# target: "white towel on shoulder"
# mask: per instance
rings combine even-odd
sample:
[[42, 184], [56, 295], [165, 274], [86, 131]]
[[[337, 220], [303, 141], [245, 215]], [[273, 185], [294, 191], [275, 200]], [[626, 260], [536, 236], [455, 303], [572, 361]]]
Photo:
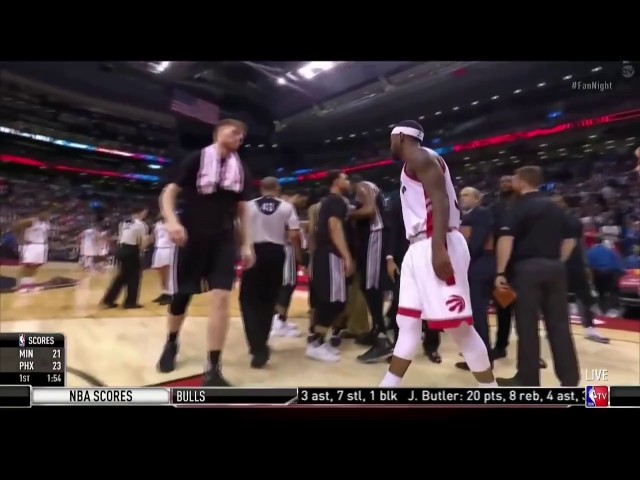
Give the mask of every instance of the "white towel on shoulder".
[[210, 194], [219, 190], [225, 190], [240, 193], [244, 184], [244, 173], [241, 161], [237, 153], [232, 153], [225, 160], [221, 159], [216, 145], [212, 144], [201, 150], [200, 167], [198, 174], [197, 183], [199, 192], [205, 194]]

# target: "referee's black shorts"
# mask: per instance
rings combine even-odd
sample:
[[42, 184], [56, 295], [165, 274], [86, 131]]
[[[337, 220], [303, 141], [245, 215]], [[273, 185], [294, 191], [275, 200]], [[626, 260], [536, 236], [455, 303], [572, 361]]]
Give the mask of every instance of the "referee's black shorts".
[[171, 265], [169, 281], [169, 290], [171, 294], [181, 294], [190, 295], [202, 293], [215, 289], [232, 291], [236, 273], [235, 268], [238, 257], [237, 247], [233, 230], [217, 232], [196, 231], [188, 230], [188, 237], [186, 245], [175, 249], [174, 258]]
[[347, 299], [347, 281], [345, 277], [344, 262], [342, 258], [325, 248], [317, 248], [314, 252], [312, 258], [313, 266], [312, 271], [313, 279], [312, 283], [314, 303], [320, 302], [325, 303], [346, 303]]

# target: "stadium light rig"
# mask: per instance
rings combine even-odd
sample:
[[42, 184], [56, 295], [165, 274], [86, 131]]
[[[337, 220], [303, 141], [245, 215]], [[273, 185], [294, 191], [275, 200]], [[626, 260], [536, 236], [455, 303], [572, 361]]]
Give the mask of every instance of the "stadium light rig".
[[300, 76], [307, 80], [310, 80], [319, 74], [330, 70], [334, 68], [339, 62], [331, 61], [310, 61], [305, 65], [299, 68], [297, 72]]
[[171, 64], [171, 62], [167, 61], [164, 61], [160, 62], [150, 62], [149, 65], [150, 70], [154, 73], [159, 74], [167, 70]]

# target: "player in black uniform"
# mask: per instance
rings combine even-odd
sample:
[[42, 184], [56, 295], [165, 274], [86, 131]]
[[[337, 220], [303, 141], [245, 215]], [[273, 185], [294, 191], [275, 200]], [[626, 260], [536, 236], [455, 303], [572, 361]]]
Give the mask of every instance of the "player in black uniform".
[[312, 323], [313, 333], [308, 337], [307, 356], [314, 359], [327, 362], [335, 362], [340, 360], [339, 351], [324, 339], [338, 317], [345, 309], [347, 298], [347, 278], [353, 276], [354, 264], [348, 245], [346, 234], [348, 230], [348, 204], [344, 195], [350, 190], [350, 184], [346, 174], [336, 170], [328, 173], [327, 180], [330, 186], [330, 192], [321, 202], [319, 208], [312, 269], [314, 300], [314, 317]]
[[363, 354], [357, 357], [358, 361], [365, 363], [373, 363], [385, 359], [392, 353], [393, 347], [387, 335], [383, 309], [386, 266], [384, 245], [387, 229], [385, 201], [381, 191], [374, 183], [367, 181], [359, 181], [355, 186], [356, 201], [359, 208], [349, 213], [350, 218], [356, 221], [356, 234], [357, 240], [356, 267], [359, 274], [360, 283], [372, 320], [375, 339], [373, 346]]
[[[188, 156], [179, 166], [179, 170], [173, 182], [166, 186], [160, 197], [160, 204], [168, 233], [177, 247], [170, 277], [173, 297], [169, 308], [168, 323], [168, 338], [158, 364], [158, 371], [169, 372], [174, 370], [178, 347], [177, 339], [192, 295], [210, 291], [209, 320], [207, 331], [208, 366], [204, 379], [204, 386], [230, 386], [220, 372], [220, 358], [228, 330], [229, 314], [229, 295], [235, 279], [235, 266], [238, 251], [234, 231], [234, 222], [238, 221], [240, 238], [240, 255], [246, 269], [254, 263], [254, 254], [246, 218], [250, 184], [248, 172], [236, 153], [243, 141], [247, 130], [245, 124], [236, 120], [223, 120], [216, 126], [213, 144]], [[183, 209], [179, 218], [175, 215], [176, 197], [181, 191], [184, 198]]]

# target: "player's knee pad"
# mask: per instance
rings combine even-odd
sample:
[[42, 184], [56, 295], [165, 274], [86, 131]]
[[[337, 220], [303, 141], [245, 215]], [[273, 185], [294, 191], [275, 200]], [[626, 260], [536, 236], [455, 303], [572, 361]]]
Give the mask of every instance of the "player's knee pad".
[[486, 347], [482, 339], [473, 326], [467, 324], [463, 324], [454, 329], [448, 329], [447, 331], [451, 336], [458, 347], [463, 356], [465, 361], [472, 372], [482, 372], [491, 368], [489, 357]]
[[398, 325], [399, 331], [393, 355], [406, 360], [412, 360], [415, 356], [417, 348], [421, 342], [422, 332], [422, 320], [402, 315], [397, 315], [396, 320]]
[[174, 294], [171, 302], [169, 307], [169, 311], [171, 315], [176, 316], [180, 316], [185, 314], [188, 305], [191, 297], [190, 295], [180, 294]]

